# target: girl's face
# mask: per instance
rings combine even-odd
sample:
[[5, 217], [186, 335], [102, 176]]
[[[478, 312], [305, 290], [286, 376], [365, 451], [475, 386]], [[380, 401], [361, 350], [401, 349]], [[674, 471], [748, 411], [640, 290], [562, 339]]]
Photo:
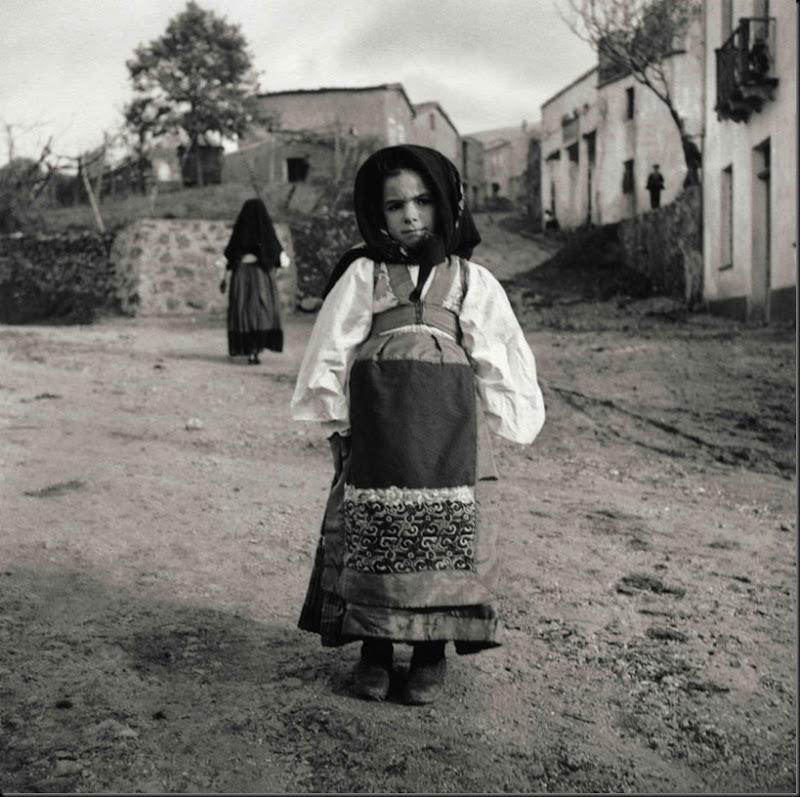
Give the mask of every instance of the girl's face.
[[436, 208], [432, 194], [419, 174], [409, 170], [403, 170], [385, 180], [383, 194], [383, 210], [387, 231], [392, 238], [410, 249], [414, 248], [427, 237], [436, 231]]

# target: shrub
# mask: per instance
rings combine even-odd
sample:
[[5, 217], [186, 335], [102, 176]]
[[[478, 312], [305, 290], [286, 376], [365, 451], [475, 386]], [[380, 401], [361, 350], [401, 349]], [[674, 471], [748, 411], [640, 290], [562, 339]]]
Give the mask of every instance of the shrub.
[[135, 288], [123, 274], [118, 274], [109, 257], [113, 236], [80, 232], [55, 235], [8, 236], [0, 239], [0, 322], [14, 324], [39, 322], [90, 323], [100, 312], [119, 313], [127, 312], [136, 301]]
[[352, 211], [342, 210], [322, 209], [309, 216], [294, 213], [289, 219], [298, 271], [298, 281], [297, 290], [300, 301], [306, 297], [321, 297], [333, 268], [343, 254], [362, 240]]

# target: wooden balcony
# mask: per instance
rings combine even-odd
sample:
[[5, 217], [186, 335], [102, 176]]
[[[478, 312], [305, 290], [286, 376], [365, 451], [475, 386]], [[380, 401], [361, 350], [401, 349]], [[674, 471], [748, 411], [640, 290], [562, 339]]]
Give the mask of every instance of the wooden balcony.
[[717, 70], [717, 103], [715, 108], [719, 119], [730, 119], [737, 122], [745, 122], [753, 112], [760, 112], [765, 103], [773, 99], [773, 92], [779, 81], [775, 69], [775, 51], [776, 27], [775, 18], [760, 18], [741, 18], [737, 28], [723, 46], [716, 50]]

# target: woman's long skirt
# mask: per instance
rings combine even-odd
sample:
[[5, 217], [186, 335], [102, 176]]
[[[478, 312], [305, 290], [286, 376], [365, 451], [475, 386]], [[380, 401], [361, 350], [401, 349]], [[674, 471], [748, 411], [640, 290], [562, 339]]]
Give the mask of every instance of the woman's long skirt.
[[227, 318], [228, 344], [228, 351], [231, 356], [255, 354], [264, 349], [281, 352], [283, 348], [283, 334], [280, 315], [280, 301], [273, 277], [255, 264], [242, 263], [233, 271], [230, 284]]
[[494, 525], [487, 522], [476, 489], [496, 477], [485, 428], [478, 405], [472, 369], [464, 350], [451, 339], [425, 331], [398, 331], [370, 338], [361, 347], [351, 372], [350, 387], [352, 450], [341, 473], [335, 476], [325, 513], [317, 558], [299, 626], [319, 633], [325, 646], [371, 637], [411, 643], [429, 640], [452, 640], [461, 654], [498, 644], [498, 615], [492, 603], [498, 567]]

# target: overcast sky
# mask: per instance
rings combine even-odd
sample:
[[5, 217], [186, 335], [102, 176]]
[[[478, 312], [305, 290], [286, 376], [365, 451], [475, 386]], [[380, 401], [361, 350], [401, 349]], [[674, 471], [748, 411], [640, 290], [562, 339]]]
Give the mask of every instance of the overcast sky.
[[[596, 58], [589, 47], [572, 34], [557, 12], [557, 0], [199, 0], [200, 6], [241, 27], [258, 70], [262, 92], [329, 87], [353, 87], [397, 82], [403, 85], [412, 103], [438, 100], [461, 134], [539, 121], [541, 104], [593, 66]], [[11, 126], [17, 156], [32, 156], [51, 135], [56, 153], [70, 156], [101, 144], [104, 131], [115, 133], [122, 124], [122, 108], [132, 95], [125, 63], [139, 44], [146, 44], [163, 34], [169, 21], [185, 8], [186, 0], [0, 0], [0, 120], [3, 134], [0, 164], [8, 159], [6, 127]]]

